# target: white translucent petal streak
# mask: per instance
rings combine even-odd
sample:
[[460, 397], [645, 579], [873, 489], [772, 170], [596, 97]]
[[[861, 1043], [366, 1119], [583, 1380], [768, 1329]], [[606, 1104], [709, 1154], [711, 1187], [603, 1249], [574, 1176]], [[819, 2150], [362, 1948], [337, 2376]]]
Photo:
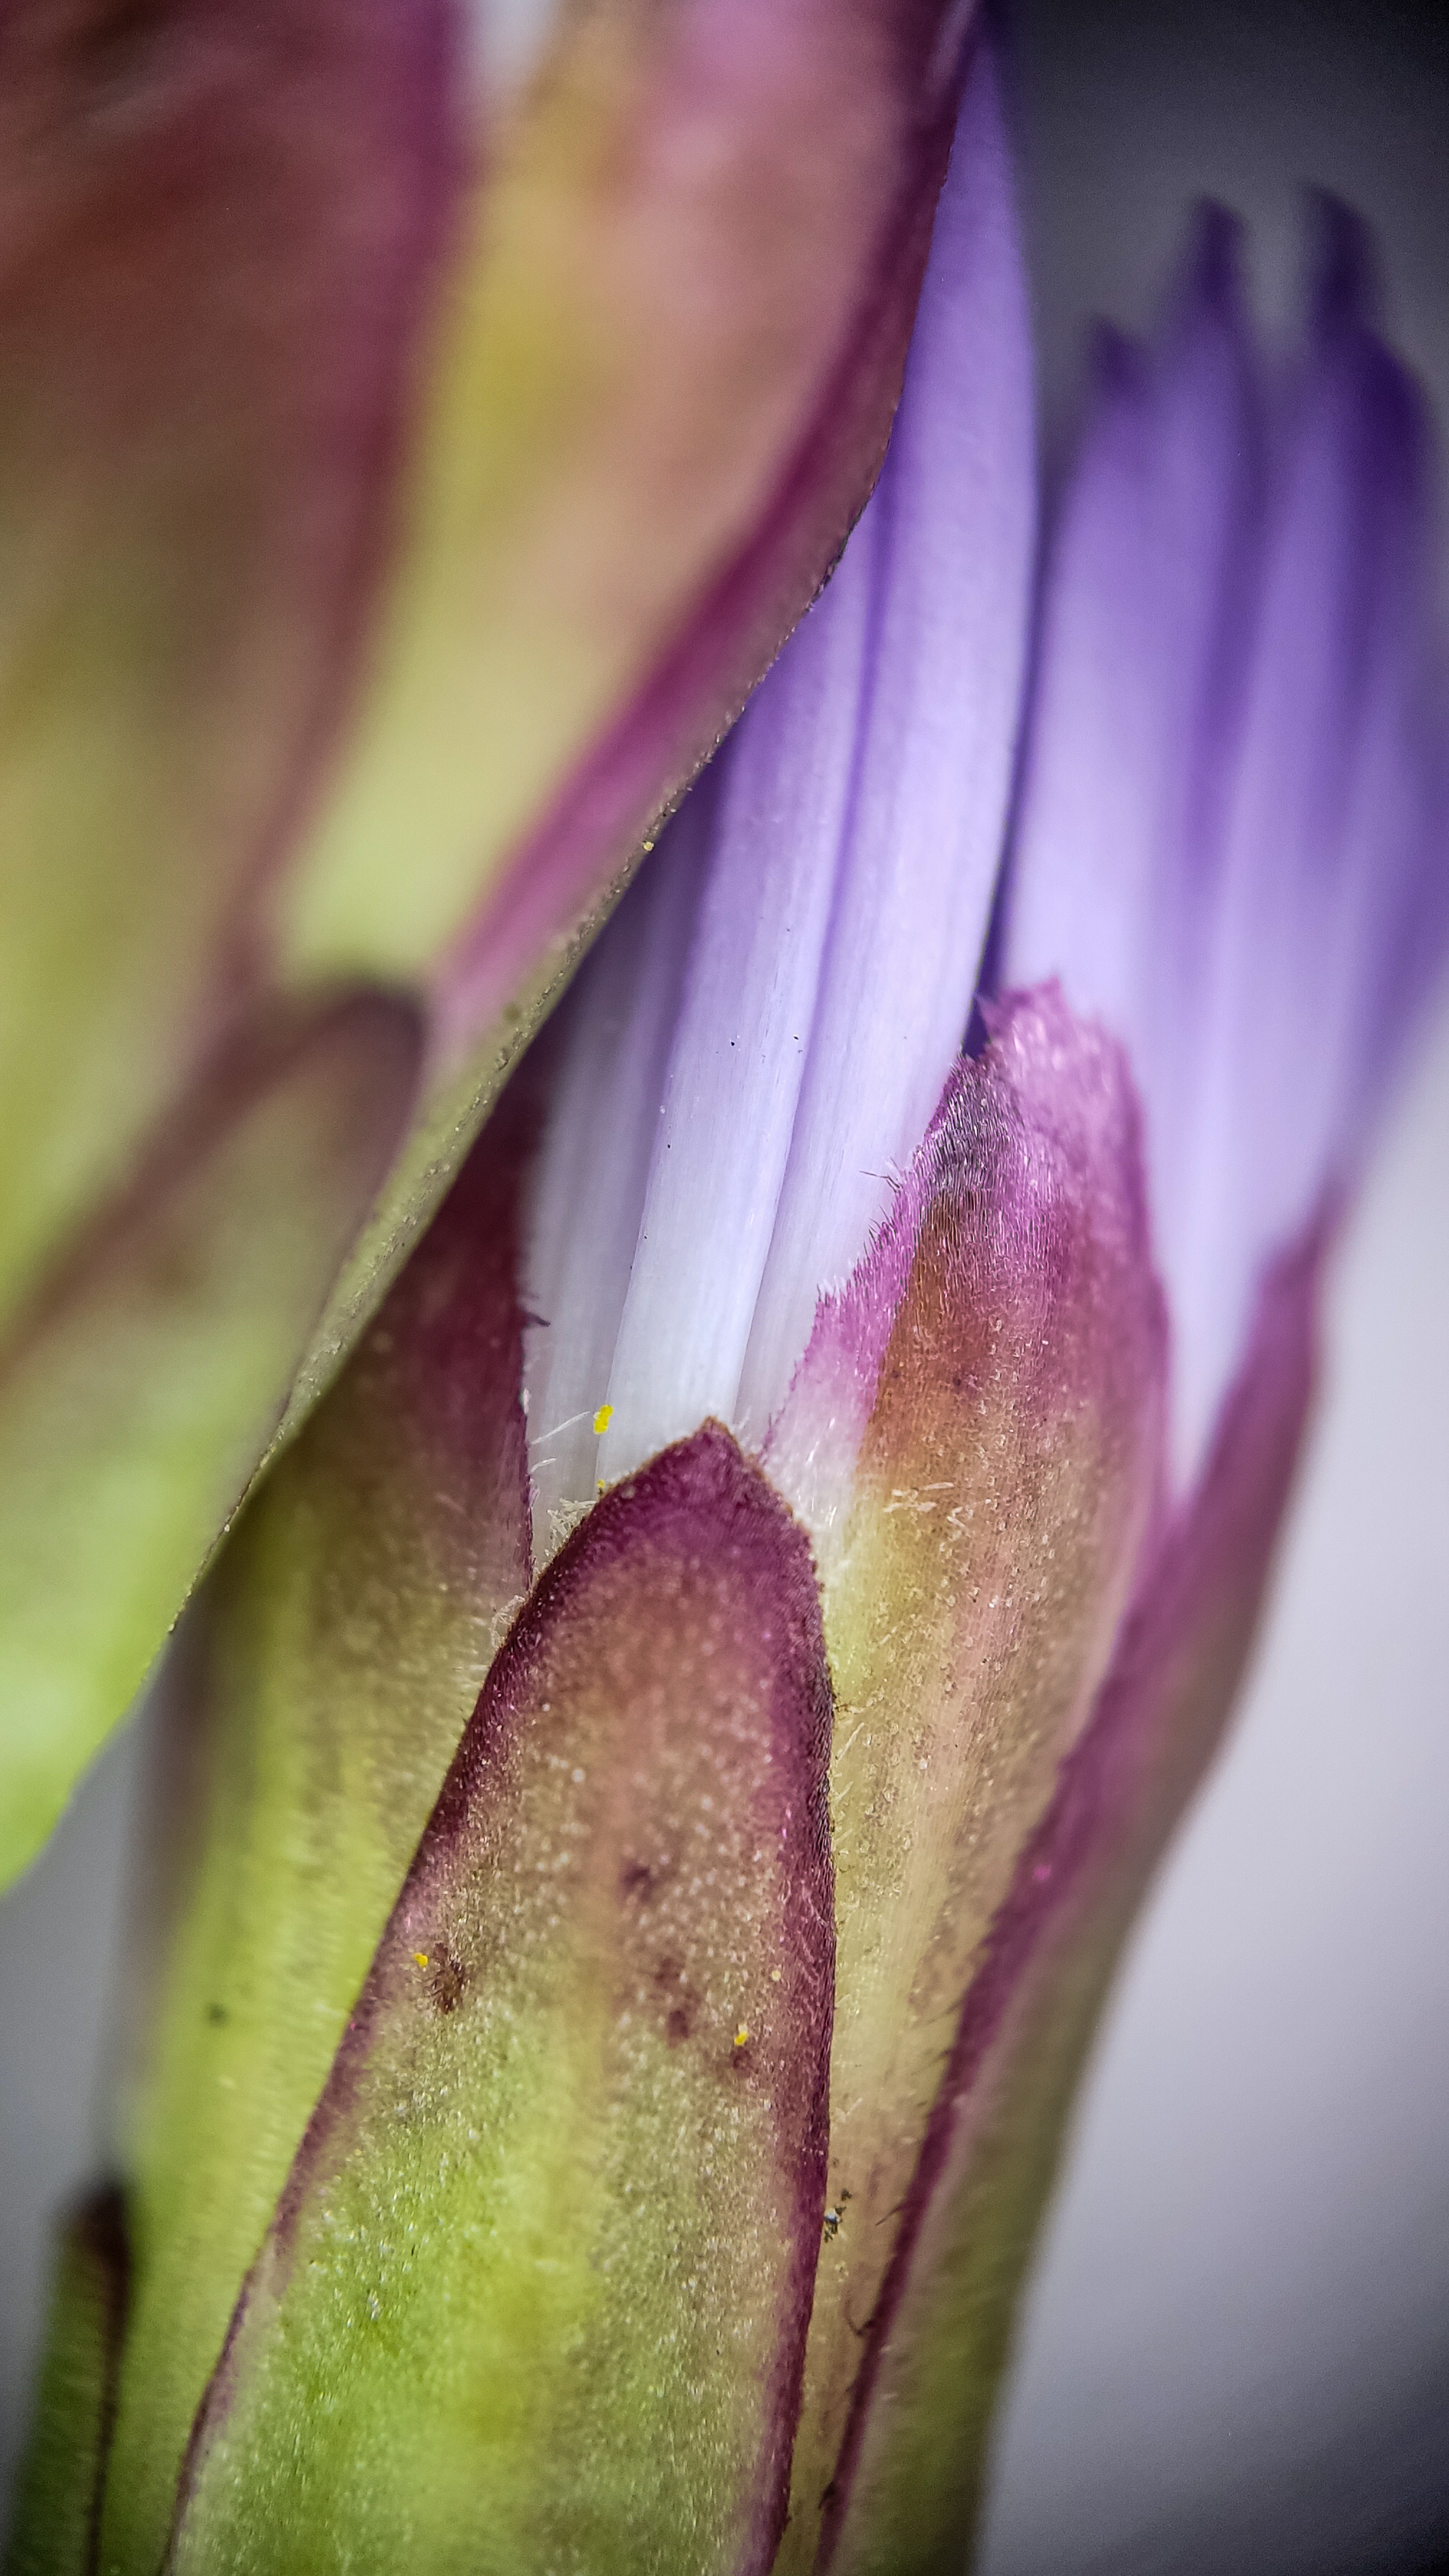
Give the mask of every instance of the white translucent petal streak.
[[1183, 1147], [1191, 1195], [1183, 1229], [1166, 1254], [1175, 1327], [1174, 1467], [1185, 1482], [1200, 1464], [1240, 1343], [1263, 1262], [1304, 1223], [1349, 1144], [1354, 1085], [1366, 1096], [1377, 1033], [1364, 1016], [1395, 928], [1395, 893], [1416, 866], [1416, 783], [1395, 770], [1412, 678], [1414, 551], [1426, 541], [1407, 381], [1357, 324], [1336, 318], [1318, 340], [1301, 390], [1271, 527], [1242, 742], [1227, 806], [1222, 882], [1204, 982], [1209, 1015], [1200, 1050], [1193, 1131]]
[[1261, 425], [1252, 346], [1243, 303], [1235, 224], [1211, 207], [1201, 213], [1160, 349], [1151, 363], [1111, 334], [1099, 341], [1097, 394], [1053, 545], [1013, 856], [1003, 981], [1028, 986], [1055, 974], [1078, 1012], [1099, 1017], [1126, 1043], [1144, 1106], [1152, 1204], [1159, 1243], [1181, 1225], [1182, 1127], [1201, 1003], [1202, 945], [1216, 871], [1224, 772], [1235, 734], [1259, 515]]
[[741, 1370], [787, 1159], [811, 1032], [853, 766], [879, 522], [873, 502], [854, 531], [835, 575], [760, 686], [718, 762], [718, 791], [706, 878], [655, 1131], [638, 1239], [607, 1390], [613, 1416], [600, 1445], [598, 1473], [612, 1481], [712, 1414], [745, 1432], [737, 1407]]
[[1153, 591], [1148, 530], [1152, 403], [1143, 355], [1114, 334], [1102, 332], [1094, 352], [1095, 393], [1078, 460], [1062, 501], [1044, 586], [1034, 688], [1013, 843], [1003, 973], [1008, 987], [1030, 987], [1056, 975], [1076, 1012], [1101, 1017], [1137, 1054], [1140, 951], [1150, 897], [1153, 852], [1165, 766], [1158, 706], [1161, 671], [1160, 602]]
[[553, 1554], [581, 1507], [595, 1497], [598, 1444], [592, 1421], [606, 1394], [632, 1269], [691, 939], [703, 886], [716, 784], [712, 772], [702, 780], [666, 831], [581, 970], [553, 1025], [557, 1057], [550, 1102], [524, 1210], [523, 1298], [531, 1317], [523, 1337], [535, 1546], [540, 1563]]
[[940, 203], [901, 402], [877, 499], [884, 551], [856, 778], [809, 1059], [741, 1391], [741, 1414], [761, 1438], [784, 1398], [809, 1336], [819, 1295], [847, 1279], [923, 1136], [964, 1037], [1000, 859], [1023, 679], [1035, 520], [1035, 422], [1024, 273], [994, 64], [983, 46], [971, 78]]

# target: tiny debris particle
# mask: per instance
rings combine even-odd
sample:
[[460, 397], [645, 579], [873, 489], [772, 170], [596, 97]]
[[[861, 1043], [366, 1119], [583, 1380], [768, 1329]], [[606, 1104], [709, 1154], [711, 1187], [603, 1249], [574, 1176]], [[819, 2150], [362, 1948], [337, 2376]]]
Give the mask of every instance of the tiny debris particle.
[[593, 1416], [592, 1427], [595, 1435], [601, 1436], [606, 1432], [613, 1417], [614, 1407], [607, 1400], [597, 1408]]
[[429, 1954], [421, 1951], [414, 1951], [412, 1955], [416, 1964], [421, 1968], [427, 1968], [430, 1963]]
[[747, 2044], [751, 2035], [748, 2026], [742, 2023], [737, 2027], [734, 2037], [733, 2044], [736, 2049], [741, 2048]]
[[782, 1981], [782, 1972], [781, 1968], [777, 1966], [771, 1970], [770, 1975], [771, 1982], [778, 1984]]

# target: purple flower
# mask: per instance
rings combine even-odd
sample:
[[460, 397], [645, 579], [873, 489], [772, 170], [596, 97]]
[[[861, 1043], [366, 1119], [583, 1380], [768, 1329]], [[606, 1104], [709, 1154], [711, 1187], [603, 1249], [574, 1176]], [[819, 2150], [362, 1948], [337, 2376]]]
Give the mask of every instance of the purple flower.
[[92, 2299], [93, 2416], [110, 2427], [99, 2524], [102, 2565], [926, 2570], [966, 2551], [1007, 2329], [1077, 2069], [1136, 1902], [1220, 1738], [1249, 1649], [1311, 1394], [1322, 1269], [1409, 1021], [1444, 949], [1443, 715], [1428, 598], [1429, 435], [1418, 393], [1373, 330], [1353, 229], [1328, 211], [1305, 353], [1291, 385], [1273, 387], [1241, 307], [1230, 224], [1206, 215], [1158, 344], [1102, 350], [1094, 408], [1048, 543], [1027, 686], [1035, 518], [1025, 302], [993, 73], [982, 56], [967, 91], [886, 468], [838, 568], [626, 897], [333, 1390], [248, 1509], [185, 1629], [170, 1671], [169, 1759], [189, 1780], [179, 1896], [118, 2130], [130, 2282], [123, 2335], [73, 2253], [73, 2315]]

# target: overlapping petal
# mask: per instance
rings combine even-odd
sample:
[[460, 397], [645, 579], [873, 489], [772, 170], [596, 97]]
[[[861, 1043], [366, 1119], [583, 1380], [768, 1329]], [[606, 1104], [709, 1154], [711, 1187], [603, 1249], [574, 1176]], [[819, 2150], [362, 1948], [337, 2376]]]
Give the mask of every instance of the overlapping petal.
[[[633, 1052], [612, 1063], [610, 1005], [581, 988], [570, 1062], [587, 1066], [600, 1144], [588, 1226], [575, 1227], [569, 1172], [582, 1134], [573, 1072], [565, 1075], [546, 1137], [529, 1255], [531, 1426], [552, 1509], [579, 1501], [712, 1411], [759, 1444], [784, 1400], [823, 1289], [847, 1279], [923, 1134], [966, 1029], [1004, 825], [1025, 649], [1034, 516], [1030, 354], [1021, 262], [994, 71], [984, 55], [974, 68], [941, 201], [905, 390], [882, 480], [835, 573], [651, 864], [698, 880], [694, 892], [651, 890], [608, 938], [641, 950], [667, 900], [680, 953], [669, 979], [649, 973], [650, 1011], [674, 1011], [653, 1098], [638, 1090]], [[637, 972], [599, 954], [597, 988]], [[611, 1245], [602, 1268], [582, 1246]]]
[[1302, 1231], [1329, 1185], [1349, 1182], [1448, 939], [1443, 652], [1435, 633], [1435, 447], [1422, 391], [1375, 331], [1367, 247], [1343, 209], [1321, 207], [1307, 344], [1294, 383], [1275, 404], [1242, 307], [1227, 219], [1205, 214], [1170, 328], [1157, 352], [1114, 351], [1053, 544], [1012, 869], [1005, 969], [1011, 981], [1060, 972], [1068, 998], [1122, 1036], [1143, 1094], [1153, 1228], [1174, 1319], [1174, 1466], [1184, 1490], [1203, 1463], [1267, 1265]]
[[[725, 9], [713, 0], [567, 14], [531, 80], [506, 102], [486, 95], [462, 8], [268, 0], [260, 7], [184, 5], [155, 20], [32, 3], [5, 21], [7, 180], [0, 216], [0, 465], [8, 572], [0, 696], [5, 841], [2, 1314], [46, 1313], [49, 1284], [106, 1239], [105, 1212], [154, 1158], [171, 1109], [293, 996], [381, 982], [427, 999], [425, 1082], [407, 1133], [379, 1130], [379, 1171], [321, 1265], [332, 1299], [257, 1265], [258, 1374], [222, 1443], [199, 1417], [188, 1457], [149, 1451], [146, 1404], [70, 1417], [71, 1483], [166, 1475], [175, 1507], [114, 1530], [104, 1573], [77, 1529], [72, 1581], [96, 1606], [70, 1639], [55, 1619], [38, 1682], [29, 1641], [9, 1685], [20, 1740], [45, 1739], [53, 1703], [81, 1711], [53, 1741], [51, 1806], [131, 1691], [264, 1452], [305, 1413], [423, 1221], [653, 817], [709, 750], [812, 593], [871, 481], [889, 423], [949, 133], [965, 21], [933, 0]], [[89, 1378], [116, 1382], [143, 1365], [102, 1267], [86, 1302]], [[247, 1221], [264, 1233], [296, 1182], [284, 1159], [251, 1172]], [[198, 1279], [197, 1329], [227, 1339]], [[387, 1182], [340, 1281], [366, 1202]]]

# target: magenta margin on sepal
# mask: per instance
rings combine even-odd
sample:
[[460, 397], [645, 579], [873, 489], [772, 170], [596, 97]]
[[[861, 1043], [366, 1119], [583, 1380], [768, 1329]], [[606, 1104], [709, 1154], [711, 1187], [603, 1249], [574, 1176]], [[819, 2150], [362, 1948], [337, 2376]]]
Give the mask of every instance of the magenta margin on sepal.
[[[418, 1851], [242, 2297], [191, 2438], [169, 2565], [302, 2522], [292, 2565], [324, 2545], [340, 2511], [355, 2542], [386, 2546], [394, 2459], [415, 2533], [440, 2481], [470, 2467], [439, 2443], [438, 2406], [483, 2438], [456, 2370], [470, 2359], [485, 2372], [491, 2528], [517, 2550], [591, 2523], [606, 2564], [723, 2567], [763, 2576], [778, 2546], [824, 2192], [834, 1921], [825, 1783], [831, 1697], [805, 1538], [724, 1430], [709, 1424], [604, 1497], [545, 1572], [500, 1651]], [[309, 2411], [309, 2331], [330, 2339], [334, 2301], [381, 2323], [354, 2341], [325, 2416]], [[562, 2052], [584, 2087], [489, 2186], [497, 2138], [552, 2081]], [[509, 2457], [499, 2371], [546, 2425], [549, 2455]], [[415, 2304], [431, 2247], [452, 2247], [439, 2338]], [[489, 2281], [522, 2332], [501, 2355], [488, 2349]], [[562, 2295], [572, 2326], [559, 2334], [521, 2324]], [[305, 2418], [308, 2449], [293, 2492], [294, 2426]], [[529, 2248], [557, 2201], [542, 2273]], [[616, 2345], [619, 2300], [644, 2336]], [[456, 2302], [460, 2264], [478, 2274], [463, 2316]], [[698, 2210], [695, 2227], [674, 2234], [680, 2192]], [[686, 2410], [667, 2440], [655, 2418], [667, 2402]], [[695, 2339], [686, 2396], [675, 2346]], [[622, 2496], [641, 2517], [632, 2537], [617, 2521]], [[649, 2440], [631, 2410], [649, 2389]], [[451, 2533], [427, 2526], [447, 2565]], [[405, 2260], [378, 2240], [407, 2233]]]
[[[1127, 1932], [1171, 1834], [1220, 1744], [1257, 1628], [1317, 1380], [1319, 1285], [1337, 1219], [1332, 1203], [1264, 1278], [1249, 1346], [1225, 1403], [1199, 1488], [1164, 1524], [1150, 1553], [1089, 1729], [1065, 1762], [1049, 1809], [1024, 1849], [966, 1997], [881, 2296], [866, 2331], [850, 2422], [826, 2508], [818, 2566], [861, 2576], [918, 2576], [961, 2558], [979, 2505], [983, 2447], [1017, 2290], [1055, 2164], [1070, 2088]], [[1007, 2157], [1036, 2184], [1028, 2209], [1008, 2209], [1004, 2245], [993, 2244], [992, 2160], [1004, 2137]], [[1044, 2136], [1019, 2127], [1034, 2086], [1055, 2114]]]

